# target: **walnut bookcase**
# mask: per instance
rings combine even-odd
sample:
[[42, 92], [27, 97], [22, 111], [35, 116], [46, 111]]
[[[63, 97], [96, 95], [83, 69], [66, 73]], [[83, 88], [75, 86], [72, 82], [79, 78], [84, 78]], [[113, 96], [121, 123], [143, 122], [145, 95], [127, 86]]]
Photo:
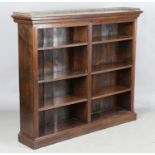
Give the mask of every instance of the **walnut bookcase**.
[[62, 12], [31, 12], [27, 13], [17, 12], [13, 13], [12, 17], [18, 24], [19, 52], [19, 71], [20, 93], [20, 126], [19, 141], [28, 146], [34, 149], [87, 133], [137, 119], [134, 110], [134, 84], [136, 37], [136, 22], [137, 18], [142, 11], [135, 8], [108, 8], [110, 9], [64, 11]]

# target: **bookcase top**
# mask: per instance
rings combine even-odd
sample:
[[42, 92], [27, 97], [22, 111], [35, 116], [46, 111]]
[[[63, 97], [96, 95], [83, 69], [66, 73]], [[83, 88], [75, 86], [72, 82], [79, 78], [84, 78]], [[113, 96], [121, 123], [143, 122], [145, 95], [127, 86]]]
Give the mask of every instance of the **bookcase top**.
[[107, 15], [112, 14], [119, 13], [117, 14], [132, 13], [139, 13], [143, 12], [138, 8], [122, 7], [114, 7], [112, 8], [108, 8], [94, 9], [90, 9], [72, 10], [54, 11], [41, 11], [23, 12], [14, 12], [12, 16], [14, 18], [23, 18], [32, 20], [45, 19], [45, 18], [48, 19], [48, 18], [52, 19], [67, 17], [82, 17], [94, 15], [99, 16], [97, 15], [109, 16]]

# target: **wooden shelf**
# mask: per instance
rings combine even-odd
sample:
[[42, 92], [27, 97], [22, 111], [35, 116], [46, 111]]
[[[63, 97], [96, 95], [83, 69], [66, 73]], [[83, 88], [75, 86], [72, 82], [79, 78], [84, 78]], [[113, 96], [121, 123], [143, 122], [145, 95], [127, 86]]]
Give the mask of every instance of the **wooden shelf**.
[[47, 47], [39, 47], [38, 50], [41, 51], [49, 50], [56, 49], [67, 48], [72, 47], [85, 46], [89, 44], [86, 42], [81, 42], [75, 41], [73, 42], [67, 42], [69, 43], [63, 42], [59, 42], [59, 44]]
[[75, 72], [59, 72], [54, 74], [56, 75], [52, 76], [50, 75], [46, 75], [45, 79], [43, 80], [39, 80], [38, 82], [39, 84], [44, 83], [46, 83], [56, 81], [68, 79], [78, 78], [79, 77], [83, 77], [88, 75], [88, 73], [84, 72], [77, 71]]
[[101, 37], [103, 36], [98, 37], [94, 37], [93, 39], [93, 43], [94, 45], [97, 44], [108, 43], [117, 42], [131, 40], [134, 38], [132, 37], [131, 37], [124, 35], [115, 35], [113, 36], [109, 36], [103, 37], [105, 36]]
[[92, 67], [92, 75], [96, 74], [109, 72], [119, 70], [130, 68], [133, 66], [129, 63], [113, 63], [111, 64], [104, 64], [93, 66]]
[[87, 100], [87, 98], [80, 97], [76, 96], [67, 96], [63, 97], [57, 97], [52, 100], [50, 100], [44, 103], [46, 104], [46, 105], [39, 108], [39, 111], [44, 111], [57, 108], [63, 107], [69, 105], [75, 104], [83, 102], [86, 102]]
[[128, 113], [132, 113], [130, 111], [122, 109], [123, 108], [116, 108], [114, 109], [108, 110], [101, 113], [97, 113], [91, 114], [92, 122], [94, 122], [98, 120], [106, 119], [106, 118], [115, 116], [116, 117], [120, 115], [127, 114]]
[[53, 126], [54, 127], [49, 127], [49, 128], [45, 130], [40, 132], [40, 136], [43, 136], [56, 133], [61, 131], [74, 128], [79, 127], [80, 127], [80, 126], [85, 124], [84, 122], [76, 118], [70, 118], [72, 119], [62, 120], [60, 121], [55, 123]]
[[40, 135], [46, 135], [55, 133], [61, 131], [63, 131], [74, 128], [75, 127], [85, 124], [85, 122], [87, 122], [84, 116], [85, 112], [84, 114], [85, 110], [84, 110], [87, 106], [87, 102], [82, 102], [78, 104], [74, 104], [66, 106], [53, 109], [45, 111], [40, 111], [39, 114], [39, 123], [40, 121], [39, 131]]
[[106, 88], [97, 92], [94, 94], [93, 95], [91, 99], [93, 100], [101, 98], [110, 96], [123, 93], [131, 91], [131, 88], [128, 88], [124, 86], [115, 86], [107, 88]]

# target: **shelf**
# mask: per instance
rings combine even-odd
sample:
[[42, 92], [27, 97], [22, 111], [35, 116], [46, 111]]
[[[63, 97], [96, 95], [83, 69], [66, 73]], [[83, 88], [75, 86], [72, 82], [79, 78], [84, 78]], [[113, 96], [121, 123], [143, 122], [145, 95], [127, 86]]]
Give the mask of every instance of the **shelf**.
[[112, 114], [116, 114], [118, 112], [123, 112], [130, 111], [131, 109], [131, 104], [130, 106], [131, 98], [131, 93], [129, 92], [125, 92], [127, 93], [120, 94], [116, 94], [112, 96], [108, 96], [104, 98], [96, 99], [98, 100], [93, 100], [91, 103], [91, 113], [92, 121], [97, 119], [106, 117], [106, 116], [110, 117]]
[[109, 72], [119, 70], [130, 68], [133, 66], [129, 63], [110, 63], [108, 64], [104, 64], [92, 66], [92, 75], [96, 74]]
[[133, 25], [132, 23], [114, 23], [110, 24], [107, 24], [93, 25], [93, 44], [97, 44], [108, 43], [124, 41], [128, 40], [132, 40], [133, 38], [133, 33], [132, 29]]
[[40, 107], [39, 111], [43, 111], [60, 107], [65, 107], [63, 106], [74, 104], [83, 102], [87, 101], [87, 78], [85, 77], [78, 77], [78, 78], [63, 80], [53, 82], [49, 83], [44, 83], [39, 85], [39, 107]]
[[128, 110], [125, 110], [121, 108], [115, 108], [117, 109], [113, 109], [100, 113], [96, 113], [92, 114], [91, 119], [92, 117], [92, 122], [93, 122], [103, 119], [109, 118], [115, 116], [115, 118], [119, 116], [120, 115], [124, 115], [125, 114], [132, 113]]
[[81, 46], [79, 47], [66, 48], [61, 49], [57, 49], [51, 50], [54, 52], [47, 52], [49, 51], [44, 52], [40, 52], [38, 56], [38, 62], [39, 74], [38, 72], [39, 79], [39, 83], [43, 83], [61, 80], [74, 78], [77, 77], [87, 76], [87, 68], [88, 60], [87, 62], [88, 56], [87, 47], [85, 46]]
[[74, 104], [62, 107], [57, 108], [44, 111], [40, 111], [39, 114], [39, 122], [40, 126], [39, 127], [39, 131], [40, 135], [45, 135], [55, 133], [60, 131], [69, 129], [85, 124], [86, 121], [87, 123], [87, 118], [85, 114], [85, 113], [87, 109], [87, 102], [82, 102], [78, 104]]
[[106, 44], [100, 44], [93, 46], [93, 50], [92, 69], [92, 74], [95, 74], [107, 72], [111, 71], [124, 69], [133, 67], [132, 66], [132, 52], [131, 54], [132, 48], [132, 42], [130, 41], [127, 41], [123, 42], [118, 42]]
[[95, 93], [91, 99], [93, 100], [98, 99], [105, 97], [111, 96], [114, 95], [123, 93], [131, 91], [131, 88], [126, 87], [122, 86], [115, 86], [107, 88], [106, 88]]
[[117, 42], [131, 40], [134, 38], [132, 37], [130, 37], [126, 35], [114, 35], [112, 36], [106, 36], [94, 37], [93, 40], [93, 44], [97, 44], [108, 43]]
[[61, 121], [55, 123], [53, 128], [49, 128], [45, 130], [47, 131], [44, 131], [40, 132], [40, 136], [45, 136], [45, 135], [57, 133], [57, 132], [69, 129], [75, 128], [85, 124], [84, 122], [76, 118], [72, 118], [72, 119], [65, 120], [61, 120]]
[[89, 74], [85, 72], [76, 71], [78, 72], [61, 72], [55, 73], [55, 74], [51, 79], [51, 75], [46, 75], [46, 79], [42, 80], [39, 80], [38, 82], [39, 84], [44, 83], [52, 82], [61, 80], [70, 79], [81, 77], [87, 76]]
[[39, 110], [40, 111], [44, 111], [56, 108], [64, 107], [65, 106], [79, 103], [84, 102], [88, 101], [87, 100], [87, 98], [80, 97], [76, 96], [66, 96], [64, 97], [57, 97], [50, 101], [47, 101], [45, 106], [40, 107]]
[[56, 49], [67, 48], [72, 47], [85, 46], [89, 44], [86, 42], [80, 42], [76, 41], [70, 42], [67, 43], [62, 41], [63, 42], [60, 42], [56, 45], [51, 46], [47, 47], [39, 47], [38, 50], [41, 51], [49, 50]]
[[86, 26], [79, 26], [75, 27], [66, 27], [52, 28], [38, 29], [38, 49], [39, 51], [46, 50], [62, 48], [75, 47], [79, 46], [83, 46], [88, 45], [88, 27]]

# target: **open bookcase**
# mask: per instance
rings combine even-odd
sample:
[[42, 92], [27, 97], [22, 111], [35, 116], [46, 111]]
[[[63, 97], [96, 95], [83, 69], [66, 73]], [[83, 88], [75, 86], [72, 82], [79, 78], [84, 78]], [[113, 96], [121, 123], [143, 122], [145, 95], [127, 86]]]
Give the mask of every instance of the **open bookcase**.
[[[36, 13], [14, 13], [12, 18], [18, 23], [19, 41], [19, 50], [20, 94], [20, 106], [21, 128], [19, 135], [19, 141], [29, 146], [34, 149], [66, 139], [118, 124], [128, 122], [136, 119], [133, 103], [134, 97], [134, 84], [136, 29], [136, 19], [141, 12], [139, 9], [123, 8], [116, 9], [87, 11], [83, 12], [71, 12], [72, 16], [67, 12], [35, 14]], [[58, 14], [58, 17], [52, 14]]]

